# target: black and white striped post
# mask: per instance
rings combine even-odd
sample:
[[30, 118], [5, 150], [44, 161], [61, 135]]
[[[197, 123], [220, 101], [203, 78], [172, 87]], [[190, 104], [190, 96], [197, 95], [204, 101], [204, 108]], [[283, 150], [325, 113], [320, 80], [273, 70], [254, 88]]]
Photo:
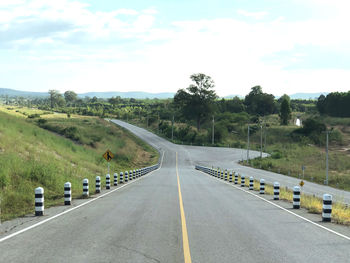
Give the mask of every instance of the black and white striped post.
[[279, 200], [280, 190], [280, 184], [278, 182], [274, 182], [274, 200]]
[[129, 181], [131, 181], [133, 179], [132, 170], [130, 170], [129, 173]]
[[119, 179], [120, 179], [120, 183], [123, 184], [124, 182], [123, 176], [123, 172], [120, 172]]
[[124, 174], [125, 177], [125, 181], [127, 184], [128, 180], [128, 172], [126, 170]]
[[322, 221], [325, 222], [331, 222], [332, 204], [332, 195], [328, 194], [324, 194], [323, 197], [323, 202], [322, 217]]
[[232, 183], [232, 171], [230, 171], [229, 176], [229, 182]]
[[102, 192], [101, 191], [101, 180], [100, 176], [96, 176], [96, 177], [95, 192], [98, 193]]
[[227, 181], [228, 179], [228, 173], [226, 169], [225, 171], [224, 180]]
[[89, 181], [88, 179], [84, 179], [83, 182], [83, 195], [84, 197], [88, 197], [89, 195]]
[[136, 179], [136, 172], [137, 171], [133, 170], [133, 179]]
[[260, 192], [258, 193], [263, 194], [265, 193], [265, 181], [266, 180], [262, 179], [260, 181]]
[[110, 189], [110, 174], [107, 174], [106, 177], [106, 189]]
[[114, 186], [117, 186], [118, 184], [118, 174], [116, 173], [114, 173]]
[[225, 171], [221, 170], [221, 178], [223, 181], [224, 177], [224, 172]]
[[251, 177], [249, 179], [249, 190], [253, 190], [254, 188], [254, 179], [255, 178]]
[[235, 178], [234, 179], [234, 184], [238, 184], [238, 174], [236, 171], [234, 174]]
[[244, 187], [245, 185], [245, 176], [243, 175], [241, 175], [241, 187]]
[[35, 189], [35, 216], [43, 216], [44, 212], [44, 189], [41, 187], [39, 187]]
[[293, 208], [295, 209], [299, 209], [300, 207], [300, 194], [301, 190], [299, 186], [294, 186], [293, 189]]
[[72, 201], [71, 192], [71, 184], [70, 182], [66, 182], [64, 185], [64, 204], [67, 205], [71, 205], [71, 199]]

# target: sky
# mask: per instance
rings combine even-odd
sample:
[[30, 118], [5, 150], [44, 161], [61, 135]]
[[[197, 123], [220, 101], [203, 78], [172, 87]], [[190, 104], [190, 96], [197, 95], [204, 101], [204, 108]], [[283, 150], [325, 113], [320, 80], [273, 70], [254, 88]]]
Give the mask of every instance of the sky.
[[350, 36], [349, 32], [350, 18], [350, 1], [346, 0], [200, 0], [124, 0], [0, 0], [0, 87], [28, 91], [46, 91], [53, 89], [63, 92], [69, 89], [78, 93], [97, 91], [121, 91], [174, 92], [191, 84], [190, 75], [197, 73], [207, 74], [215, 81], [215, 90], [219, 96], [236, 95], [247, 95], [253, 86], [260, 85], [264, 91], [278, 96], [285, 94], [342, 91], [350, 91]]

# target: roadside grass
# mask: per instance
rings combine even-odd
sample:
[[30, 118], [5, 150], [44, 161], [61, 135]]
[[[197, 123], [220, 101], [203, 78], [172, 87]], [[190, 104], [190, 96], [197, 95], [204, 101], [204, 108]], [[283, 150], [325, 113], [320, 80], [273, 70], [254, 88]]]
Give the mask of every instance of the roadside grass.
[[[72, 185], [72, 198], [80, 198], [82, 194], [82, 180], [88, 177], [90, 185], [90, 194], [94, 193], [95, 178], [97, 175], [101, 176], [103, 188], [105, 184], [104, 176], [107, 172], [107, 162], [103, 159], [102, 155], [109, 147], [116, 156], [111, 162], [111, 173], [134, 169], [157, 163], [158, 153], [148, 145], [140, 142], [138, 138], [115, 125], [101, 119], [91, 117], [57, 118], [47, 118], [47, 124], [55, 125], [66, 128], [77, 127], [77, 135], [81, 136], [82, 142], [80, 143], [59, 134], [50, 132], [37, 126], [37, 119], [28, 119], [23, 114], [16, 112], [11, 115], [0, 111], [0, 206], [1, 210], [0, 219], [7, 220], [34, 212], [34, 188], [41, 186], [45, 191], [45, 207], [59, 204], [63, 204], [63, 187], [65, 182], [70, 181]], [[88, 144], [97, 136], [101, 139], [93, 146]]]

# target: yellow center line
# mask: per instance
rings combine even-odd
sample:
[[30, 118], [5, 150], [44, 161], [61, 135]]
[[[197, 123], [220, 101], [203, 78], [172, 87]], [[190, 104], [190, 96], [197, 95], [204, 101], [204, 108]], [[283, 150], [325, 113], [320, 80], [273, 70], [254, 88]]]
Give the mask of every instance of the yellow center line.
[[189, 244], [187, 230], [186, 224], [185, 213], [184, 211], [182, 197], [180, 184], [178, 170], [178, 154], [176, 151], [176, 171], [178, 187], [179, 197], [180, 210], [182, 226], [183, 245], [184, 257], [184, 262], [187, 263], [192, 263], [191, 258]]

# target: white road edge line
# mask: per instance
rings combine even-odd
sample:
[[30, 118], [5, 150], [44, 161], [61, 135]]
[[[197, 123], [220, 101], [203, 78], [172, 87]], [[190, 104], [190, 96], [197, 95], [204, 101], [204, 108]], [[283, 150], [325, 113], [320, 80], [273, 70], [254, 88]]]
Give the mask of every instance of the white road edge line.
[[350, 241], [350, 237], [347, 236], [330, 229], [317, 223], [310, 220], [291, 211], [272, 202], [258, 195], [246, 190], [234, 185], [211, 176], [201, 171], [198, 171], [206, 175], [211, 178], [216, 180], [222, 183], [224, 183], [237, 189], [247, 193], [268, 203], [276, 207], [293, 215], [301, 219], [318, 227], [325, 230], [338, 236], [346, 239]]
[[158, 169], [151, 172], [145, 176], [137, 179], [132, 182], [129, 183], [119, 187], [113, 190], [94, 198], [88, 201], [70, 209], [39, 222], [33, 225], [23, 229], [4, 237], [0, 239], [0, 243], [11, 238], [16, 236], [29, 230], [39, 226], [52, 220], [70, 212], [82, 207], [101, 198], [110, 194], [114, 192], [132, 184], [138, 181], [139, 180], [149, 176], [162, 168], [163, 161], [165, 152], [163, 151], [160, 167]]

